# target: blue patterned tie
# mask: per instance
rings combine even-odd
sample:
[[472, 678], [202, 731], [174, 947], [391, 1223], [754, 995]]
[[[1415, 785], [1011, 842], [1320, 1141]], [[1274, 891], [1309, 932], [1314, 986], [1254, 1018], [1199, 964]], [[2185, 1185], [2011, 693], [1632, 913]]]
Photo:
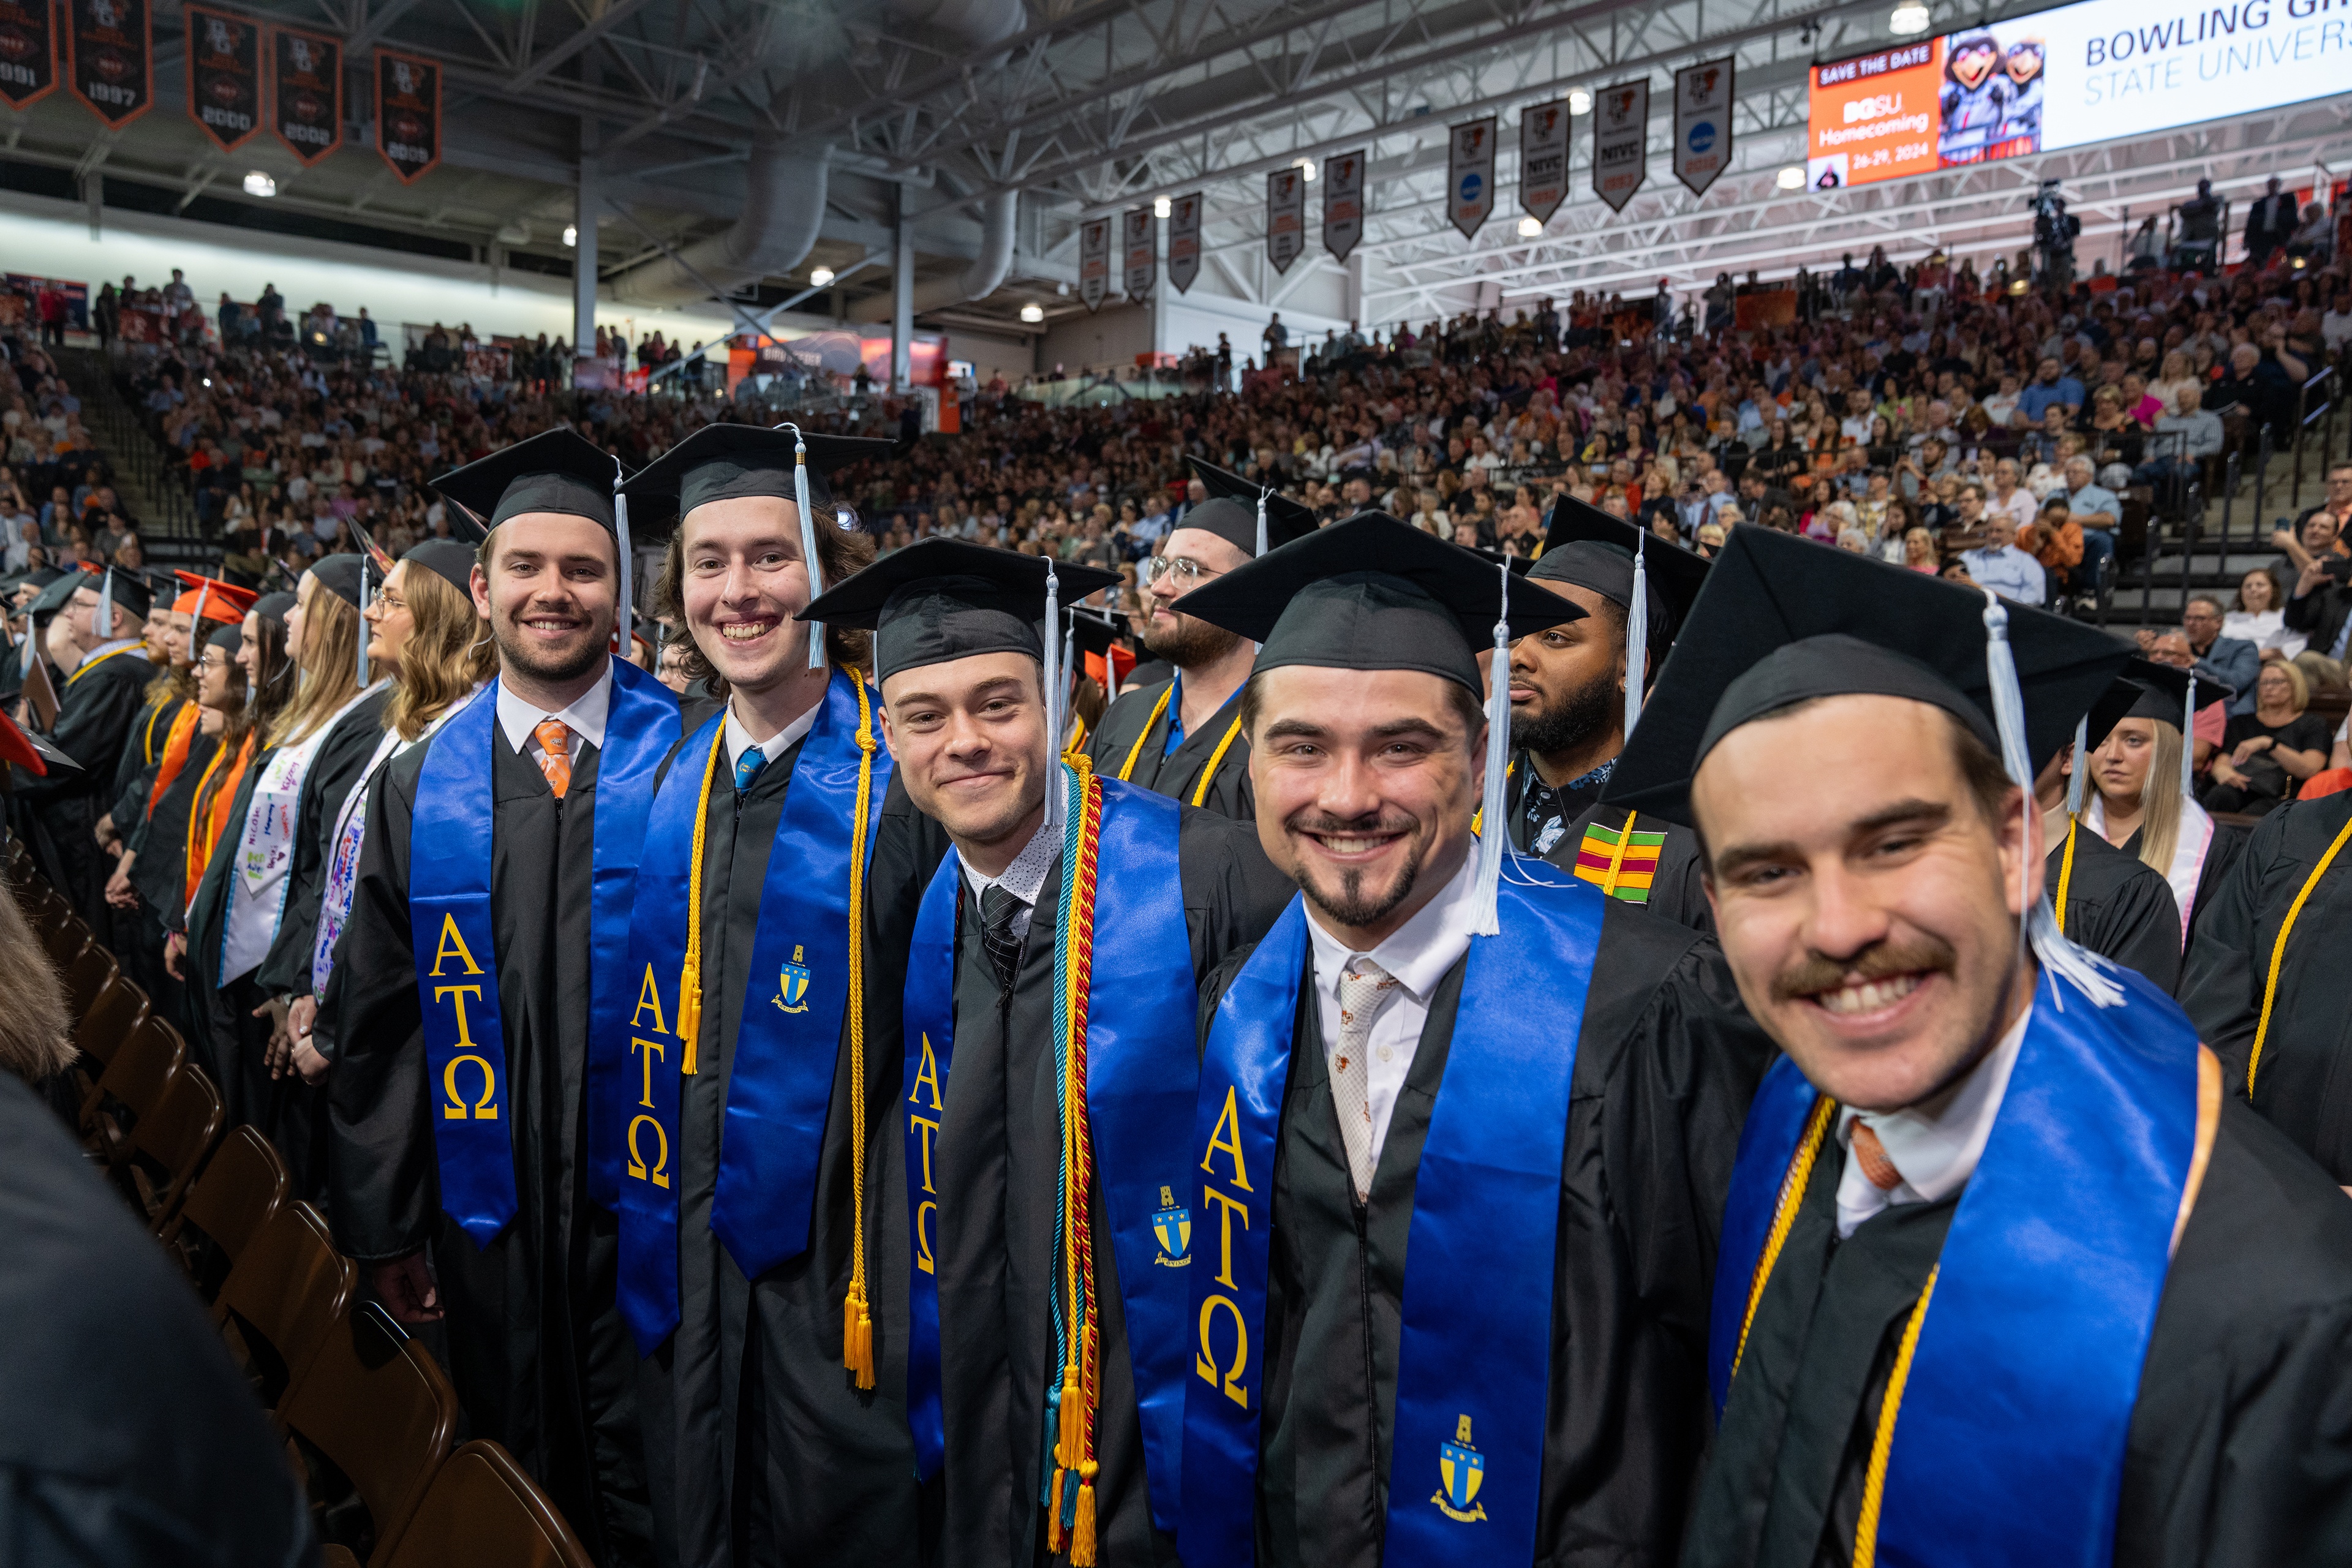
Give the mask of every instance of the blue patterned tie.
[[737, 759], [734, 771], [735, 787], [739, 794], [748, 791], [763, 766], [766, 760], [760, 747], [753, 745], [746, 748]]

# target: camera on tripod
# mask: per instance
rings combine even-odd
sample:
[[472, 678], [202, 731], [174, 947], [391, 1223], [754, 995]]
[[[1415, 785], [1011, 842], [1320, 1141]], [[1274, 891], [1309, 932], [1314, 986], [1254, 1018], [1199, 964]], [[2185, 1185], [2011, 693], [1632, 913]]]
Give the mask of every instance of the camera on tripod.
[[2063, 289], [2072, 288], [2074, 266], [2074, 245], [2082, 229], [2081, 218], [2068, 213], [2059, 180], [2044, 180], [2028, 201], [2034, 215], [2033, 241], [2040, 262], [2041, 280], [2045, 288]]

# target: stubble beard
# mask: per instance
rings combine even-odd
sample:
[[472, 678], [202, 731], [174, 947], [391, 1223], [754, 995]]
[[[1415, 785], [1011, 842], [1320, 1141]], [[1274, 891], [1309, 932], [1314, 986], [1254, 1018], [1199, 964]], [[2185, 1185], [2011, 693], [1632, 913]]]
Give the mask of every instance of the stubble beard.
[[1235, 633], [1171, 609], [1173, 624], [1162, 630], [1154, 617], [1146, 617], [1141, 639], [1148, 651], [1180, 669], [1198, 668], [1222, 658], [1238, 647], [1242, 639]]

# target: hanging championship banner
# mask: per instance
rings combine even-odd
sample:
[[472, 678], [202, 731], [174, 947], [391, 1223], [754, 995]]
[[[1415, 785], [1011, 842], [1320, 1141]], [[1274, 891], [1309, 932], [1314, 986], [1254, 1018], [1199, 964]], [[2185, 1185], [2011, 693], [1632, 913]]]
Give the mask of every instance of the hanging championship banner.
[[47, 95], [58, 86], [56, 39], [52, 0], [0, 0], [0, 100], [21, 110]]
[[1523, 210], [1541, 222], [1548, 222], [1567, 194], [1569, 179], [1569, 128], [1571, 117], [1565, 99], [1529, 107], [1522, 112], [1520, 157], [1521, 203]]
[[1157, 280], [1156, 221], [1150, 207], [1128, 210], [1123, 216], [1123, 291], [1130, 301], [1139, 301], [1149, 297]]
[[439, 63], [377, 48], [376, 55], [376, 144], [381, 154], [404, 184], [412, 184], [439, 164], [442, 145], [442, 77]]
[[153, 105], [151, 0], [68, 0], [68, 79], [73, 92], [111, 129], [132, 121]]
[[194, 5], [184, 6], [187, 111], [221, 151], [234, 151], [261, 129], [261, 63], [260, 29], [255, 23], [228, 14]]
[[1691, 66], [1675, 73], [1674, 174], [1695, 195], [1703, 195], [1730, 162], [1733, 142], [1731, 119], [1735, 60], [1728, 58]]
[[1082, 223], [1080, 234], [1080, 295], [1089, 311], [1098, 310], [1108, 294], [1109, 262], [1108, 257], [1110, 219], [1101, 218]]
[[1367, 152], [1360, 150], [1332, 156], [1324, 165], [1325, 193], [1324, 239], [1327, 249], [1343, 262], [1362, 237], [1364, 222], [1364, 189]]
[[1645, 143], [1650, 89], [1647, 79], [1609, 87], [1596, 96], [1594, 118], [1596, 140], [1592, 171], [1593, 192], [1613, 210], [1621, 212], [1645, 180]]
[[1179, 292], [1186, 292], [1198, 275], [1201, 258], [1203, 193], [1196, 193], [1173, 199], [1168, 243], [1169, 279]]
[[1450, 221], [1466, 240], [1473, 237], [1493, 210], [1496, 118], [1491, 116], [1451, 128], [1447, 202]]
[[1278, 272], [1285, 272], [1304, 250], [1305, 180], [1302, 169], [1292, 167], [1270, 172], [1267, 176], [1266, 247], [1269, 259]]
[[274, 26], [269, 30], [268, 52], [270, 62], [269, 123], [273, 134], [307, 166], [317, 163], [341, 145], [343, 120], [341, 39]]

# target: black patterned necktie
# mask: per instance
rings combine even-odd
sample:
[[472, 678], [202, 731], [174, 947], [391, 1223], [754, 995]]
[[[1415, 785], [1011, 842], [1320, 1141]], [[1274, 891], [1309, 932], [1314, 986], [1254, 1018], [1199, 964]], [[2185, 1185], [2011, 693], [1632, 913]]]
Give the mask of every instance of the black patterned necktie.
[[981, 935], [982, 945], [1003, 989], [1009, 991], [1013, 987], [1021, 959], [1023, 942], [1012, 928], [1016, 916], [1029, 906], [1000, 884], [992, 884], [982, 891], [980, 901], [982, 923]]

